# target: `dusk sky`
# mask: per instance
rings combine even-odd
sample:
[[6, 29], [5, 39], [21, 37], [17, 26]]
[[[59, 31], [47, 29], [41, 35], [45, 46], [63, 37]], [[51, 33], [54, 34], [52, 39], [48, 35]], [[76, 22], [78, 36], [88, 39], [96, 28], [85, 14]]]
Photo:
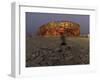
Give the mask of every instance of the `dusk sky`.
[[90, 20], [89, 22], [90, 18], [89, 20], [89, 15], [82, 15], [68, 14], [62, 14], [48, 13], [38, 13], [30, 12], [26, 12], [26, 16], [25, 14], [26, 18], [26, 33], [28, 34], [32, 34], [36, 33], [36, 32], [40, 26], [44, 24], [53, 20], [56, 21], [63, 21], [61, 20], [66, 21], [72, 21], [77, 23], [80, 24], [80, 33], [83, 34], [89, 34], [89, 24]]

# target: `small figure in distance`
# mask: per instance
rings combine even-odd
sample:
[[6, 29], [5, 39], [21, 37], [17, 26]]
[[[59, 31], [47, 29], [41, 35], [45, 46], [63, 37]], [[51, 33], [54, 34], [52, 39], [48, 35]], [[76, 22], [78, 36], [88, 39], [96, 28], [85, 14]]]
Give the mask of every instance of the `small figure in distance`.
[[66, 45], [66, 37], [64, 33], [60, 33], [61, 45], [62, 46]]

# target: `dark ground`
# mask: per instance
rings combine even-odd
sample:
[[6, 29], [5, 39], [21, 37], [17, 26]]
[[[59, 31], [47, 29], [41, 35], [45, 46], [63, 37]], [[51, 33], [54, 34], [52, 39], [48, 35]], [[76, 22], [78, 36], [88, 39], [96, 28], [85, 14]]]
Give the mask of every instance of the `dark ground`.
[[65, 65], [72, 65], [85, 64], [89, 64], [89, 38], [87, 37], [67, 37], [66, 39], [66, 43], [68, 44], [61, 46], [61, 41], [59, 37], [42, 37], [36, 36], [34, 37], [27, 37], [26, 40], [26, 67], [46, 66], [50, 66]]

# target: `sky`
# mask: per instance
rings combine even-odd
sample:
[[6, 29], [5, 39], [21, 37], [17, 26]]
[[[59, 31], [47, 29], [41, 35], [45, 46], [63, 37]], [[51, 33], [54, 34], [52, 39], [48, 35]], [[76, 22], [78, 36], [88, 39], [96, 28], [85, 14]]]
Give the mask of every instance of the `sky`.
[[26, 20], [26, 34], [35, 34], [40, 26], [44, 24], [53, 20], [54, 21], [62, 21], [60, 20], [68, 21], [72, 21], [78, 23], [80, 26], [80, 34], [89, 34], [89, 28], [90, 18], [89, 17], [91, 16], [87, 15], [81, 15], [77, 14], [79, 15], [73, 14], [64, 14], [50, 13], [38, 13], [30, 12], [26, 12], [25, 16], [26, 18], [25, 22]]

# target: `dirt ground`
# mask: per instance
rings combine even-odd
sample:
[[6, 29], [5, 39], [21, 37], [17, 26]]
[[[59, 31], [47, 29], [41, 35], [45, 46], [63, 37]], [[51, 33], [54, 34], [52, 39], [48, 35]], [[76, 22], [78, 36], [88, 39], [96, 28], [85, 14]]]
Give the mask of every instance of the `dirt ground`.
[[47, 66], [51, 66], [66, 65], [78, 65], [89, 64], [90, 60], [89, 62], [89, 38], [87, 37], [66, 37], [66, 45], [61, 45], [61, 39], [58, 37], [45, 37], [35, 36], [33, 37], [26, 37], [26, 67], [34, 67]]

